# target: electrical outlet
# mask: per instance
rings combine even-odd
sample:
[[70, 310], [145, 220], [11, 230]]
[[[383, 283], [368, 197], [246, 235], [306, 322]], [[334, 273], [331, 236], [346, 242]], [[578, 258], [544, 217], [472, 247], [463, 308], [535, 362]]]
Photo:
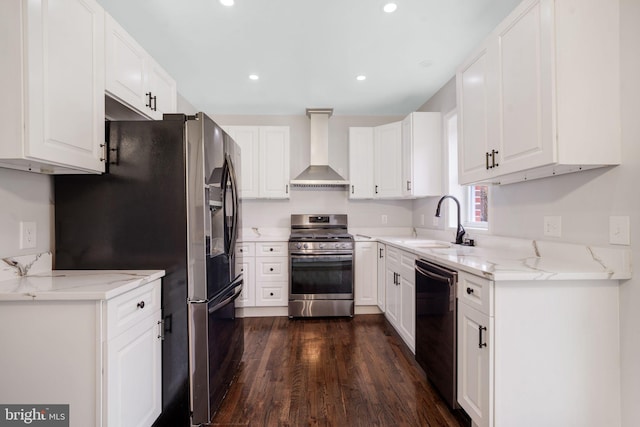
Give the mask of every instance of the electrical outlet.
[[20, 221], [20, 249], [24, 249], [35, 248], [37, 243], [36, 226], [36, 222], [28, 222]]
[[388, 219], [387, 215], [382, 215], [381, 218], [381, 223], [383, 224], [387, 224], [388, 220]]
[[610, 216], [609, 221], [609, 244], [630, 245], [630, 221], [628, 216]]
[[551, 237], [561, 237], [561, 216], [544, 216], [544, 235]]

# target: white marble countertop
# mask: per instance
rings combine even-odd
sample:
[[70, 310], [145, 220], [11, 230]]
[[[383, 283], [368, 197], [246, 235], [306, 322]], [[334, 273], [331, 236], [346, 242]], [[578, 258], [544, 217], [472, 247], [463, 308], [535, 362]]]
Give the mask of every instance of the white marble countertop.
[[105, 300], [110, 299], [160, 278], [165, 275], [165, 270], [54, 270], [0, 281], [0, 301], [22, 301], [31, 300], [35, 301], [68, 300]]
[[604, 247], [594, 247], [577, 244], [487, 236], [482, 238], [482, 242], [479, 246], [471, 247], [452, 244], [448, 242], [419, 237], [373, 236], [369, 239], [361, 235], [354, 235], [356, 241], [378, 241], [413, 253], [419, 257], [452, 268], [497, 281], [552, 280], [622, 280], [631, 278], [631, 255], [629, 249]]

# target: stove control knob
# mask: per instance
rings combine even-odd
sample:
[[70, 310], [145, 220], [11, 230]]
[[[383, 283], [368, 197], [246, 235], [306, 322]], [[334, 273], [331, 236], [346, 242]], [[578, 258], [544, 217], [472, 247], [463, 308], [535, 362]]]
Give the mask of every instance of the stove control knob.
[[320, 249], [324, 249], [325, 248], [325, 244], [323, 243], [319, 243], [319, 247]]
[[304, 243], [303, 246], [304, 249], [308, 249], [308, 244], [306, 243]]
[[296, 246], [297, 249], [301, 249], [302, 247], [302, 243], [297, 243]]

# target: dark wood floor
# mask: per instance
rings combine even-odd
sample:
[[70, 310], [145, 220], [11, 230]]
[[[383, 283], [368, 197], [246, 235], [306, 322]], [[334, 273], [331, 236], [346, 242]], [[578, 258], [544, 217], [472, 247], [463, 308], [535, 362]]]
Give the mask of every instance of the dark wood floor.
[[458, 421], [428, 382], [407, 348], [382, 315], [358, 315], [352, 318], [290, 320], [285, 317], [257, 318], [245, 318], [245, 352], [238, 375], [211, 426], [461, 426], [467, 424]]

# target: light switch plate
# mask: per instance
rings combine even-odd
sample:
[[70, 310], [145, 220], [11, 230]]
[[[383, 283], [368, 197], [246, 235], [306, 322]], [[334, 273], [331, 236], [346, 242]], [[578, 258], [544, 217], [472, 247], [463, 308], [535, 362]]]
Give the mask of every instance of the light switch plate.
[[561, 216], [544, 216], [544, 235], [551, 237], [561, 237]]
[[630, 245], [630, 221], [628, 216], [610, 216], [609, 221], [609, 244]]

